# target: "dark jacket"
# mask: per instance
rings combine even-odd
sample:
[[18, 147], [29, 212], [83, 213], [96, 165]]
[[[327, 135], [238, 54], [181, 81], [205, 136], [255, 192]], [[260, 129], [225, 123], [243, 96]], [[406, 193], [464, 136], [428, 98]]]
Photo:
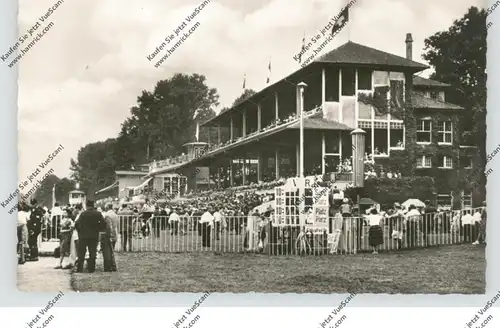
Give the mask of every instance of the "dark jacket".
[[85, 210], [81, 213], [79, 218], [75, 224], [76, 231], [77, 229], [79, 239], [93, 239], [98, 240], [100, 231], [105, 231], [106, 225], [102, 214], [93, 208]]
[[39, 234], [41, 232], [41, 228], [43, 216], [45, 212], [43, 208], [42, 208], [38, 206], [34, 208], [33, 208], [31, 212], [29, 221], [27, 223], [27, 227], [30, 232], [35, 234]]

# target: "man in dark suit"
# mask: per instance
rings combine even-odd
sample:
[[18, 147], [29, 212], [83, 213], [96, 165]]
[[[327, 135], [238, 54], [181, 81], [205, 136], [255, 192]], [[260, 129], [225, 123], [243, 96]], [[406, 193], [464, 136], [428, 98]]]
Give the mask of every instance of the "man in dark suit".
[[91, 273], [95, 271], [95, 265], [97, 252], [97, 248], [99, 236], [99, 232], [105, 230], [106, 226], [104, 219], [101, 213], [94, 208], [94, 202], [90, 200], [87, 200], [86, 205], [86, 210], [81, 213], [79, 218], [76, 222], [75, 227], [78, 233], [79, 240], [77, 253], [78, 263], [76, 272], [83, 272], [83, 269], [86, 251], [88, 250], [90, 256], [88, 262], [88, 272]]
[[44, 213], [45, 215], [45, 210], [38, 205], [36, 199], [32, 199], [31, 204], [31, 211], [29, 221], [27, 222], [28, 234], [28, 238], [29, 254], [28, 261], [38, 261], [38, 237], [41, 232], [42, 220]]

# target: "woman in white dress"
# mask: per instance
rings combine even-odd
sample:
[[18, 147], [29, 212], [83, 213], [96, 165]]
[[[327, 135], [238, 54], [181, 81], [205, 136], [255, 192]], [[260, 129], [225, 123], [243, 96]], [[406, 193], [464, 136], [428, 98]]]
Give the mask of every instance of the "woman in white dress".
[[[77, 267], [77, 259], [78, 239], [78, 233], [76, 229], [73, 229], [70, 246], [70, 254], [69, 258], [70, 264], [74, 266], [75, 267]], [[81, 210], [77, 209], [78, 213], [76, 214], [75, 223], [79, 218], [81, 211]]]

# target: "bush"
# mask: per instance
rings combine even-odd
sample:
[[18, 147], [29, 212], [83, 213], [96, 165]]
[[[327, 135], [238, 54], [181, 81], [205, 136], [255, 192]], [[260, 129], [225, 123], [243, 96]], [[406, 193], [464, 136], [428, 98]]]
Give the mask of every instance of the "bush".
[[398, 179], [390, 178], [374, 178], [366, 179], [363, 188], [358, 188], [348, 187], [344, 192], [344, 194], [355, 202], [357, 198], [357, 193], [359, 190], [359, 197], [368, 197], [383, 205], [391, 205], [395, 202], [403, 202], [410, 198], [416, 198], [423, 201], [428, 200], [434, 201], [436, 193], [434, 185], [434, 179], [431, 177], [403, 177]]

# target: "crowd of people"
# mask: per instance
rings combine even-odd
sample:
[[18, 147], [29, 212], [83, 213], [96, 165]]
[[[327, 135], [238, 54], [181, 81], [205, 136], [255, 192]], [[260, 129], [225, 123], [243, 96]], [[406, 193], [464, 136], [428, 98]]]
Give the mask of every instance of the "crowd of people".
[[[117, 238], [119, 219], [111, 203], [106, 206], [105, 211], [94, 208], [94, 201], [87, 201], [85, 210], [82, 204], [71, 206], [62, 207], [56, 202], [51, 210], [37, 205], [37, 201], [33, 199], [30, 206], [22, 201], [18, 206], [18, 241], [17, 245], [18, 263], [23, 264], [27, 261], [38, 261], [38, 246], [40, 233], [42, 241], [59, 240], [59, 246], [54, 251], [54, 255], [60, 259], [55, 269], [69, 269], [74, 268], [76, 272], [83, 272], [85, 262], [90, 273], [95, 271], [98, 246], [103, 259], [104, 271], [117, 271], [116, 264], [114, 257], [114, 249]], [[88, 251], [89, 259], [85, 258]]]
[[[86, 260], [89, 273], [94, 271], [97, 255], [101, 253], [105, 271], [117, 271], [114, 255], [115, 244], [121, 235], [121, 251], [132, 250], [133, 238], [160, 237], [161, 230], [168, 230], [169, 235], [184, 235], [194, 231], [201, 237], [203, 247], [210, 247], [212, 241], [220, 239], [223, 231], [232, 232], [243, 237], [243, 247], [248, 248], [257, 241], [260, 249], [268, 235], [276, 234], [272, 228], [264, 229], [265, 225], [272, 226], [272, 208], [260, 212], [253, 210], [264, 203], [274, 200], [274, 193], [262, 194], [250, 190], [242, 193], [228, 192], [205, 195], [180, 201], [164, 202], [146, 199], [144, 204], [109, 202], [96, 205], [91, 201], [87, 202], [85, 211], [81, 205], [62, 207], [57, 204], [50, 210], [40, 207], [34, 199], [30, 205], [23, 203], [19, 204], [18, 235], [18, 251], [20, 264], [38, 259], [38, 240], [41, 233], [43, 241], [59, 240], [60, 245], [56, 252], [59, 258], [58, 268], [68, 269], [73, 267], [78, 272], [82, 272], [87, 251], [90, 257]], [[428, 244], [428, 236], [435, 234], [451, 234], [463, 236], [463, 241], [476, 244], [484, 243], [486, 232], [486, 211], [483, 207], [473, 213], [469, 210], [455, 211], [436, 210], [429, 201], [425, 201], [425, 206], [418, 207], [411, 205], [405, 208], [398, 202], [387, 208], [376, 204], [365, 207], [355, 204], [342, 193], [336, 186], [332, 184], [329, 194], [329, 228], [330, 234], [338, 228], [344, 233], [348, 231], [357, 231], [357, 236], [350, 236], [359, 250], [363, 239], [365, 227], [368, 231], [368, 243], [375, 254], [388, 237], [396, 241], [398, 249], [416, 247], [418, 236], [423, 236], [424, 246]], [[312, 212], [312, 204], [305, 204], [306, 214], [308, 218]], [[388, 229], [390, 236], [384, 236]]]
[[351, 200], [343, 197], [342, 193], [333, 187], [330, 197], [330, 217], [332, 221], [337, 216], [344, 219], [343, 231], [353, 228], [345, 225], [356, 225], [357, 236], [356, 236], [358, 250], [363, 237], [363, 227], [368, 225], [369, 229], [368, 243], [374, 254], [378, 253], [379, 247], [384, 243], [384, 227], [388, 228], [391, 238], [396, 240], [398, 249], [403, 248], [403, 240], [406, 244], [406, 248], [415, 248], [420, 234], [422, 236], [423, 246], [430, 244], [429, 237], [433, 234], [443, 234], [463, 237], [463, 242], [477, 245], [486, 241], [486, 225], [487, 219], [486, 202], [482, 202], [483, 208], [469, 209], [454, 211], [450, 210], [436, 209], [429, 200], [424, 201], [425, 206], [418, 207], [414, 205], [404, 206], [397, 202], [391, 207], [382, 207], [378, 204], [373, 204], [364, 209], [353, 205]]

